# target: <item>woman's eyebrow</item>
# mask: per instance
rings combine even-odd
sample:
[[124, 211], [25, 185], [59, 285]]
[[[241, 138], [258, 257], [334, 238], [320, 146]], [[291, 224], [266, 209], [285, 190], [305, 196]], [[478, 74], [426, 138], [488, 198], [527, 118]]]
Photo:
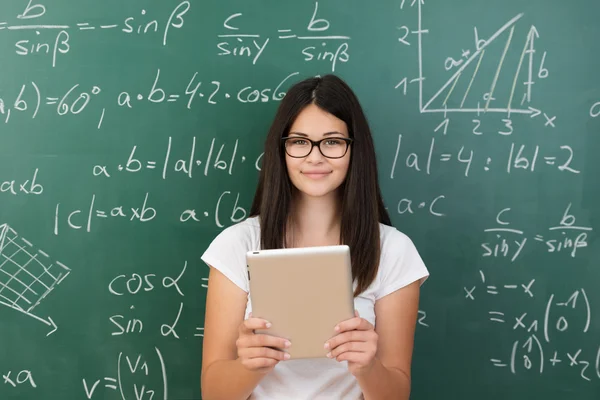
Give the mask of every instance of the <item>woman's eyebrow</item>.
[[[304, 137], [308, 137], [310, 135], [300, 132], [293, 131], [288, 133], [290, 134], [288, 135], [296, 135]], [[340, 132], [336, 131], [330, 131], [332, 132], [327, 132], [322, 135], [325, 136], [336, 135], [340, 135], [344, 136], [344, 134]]]

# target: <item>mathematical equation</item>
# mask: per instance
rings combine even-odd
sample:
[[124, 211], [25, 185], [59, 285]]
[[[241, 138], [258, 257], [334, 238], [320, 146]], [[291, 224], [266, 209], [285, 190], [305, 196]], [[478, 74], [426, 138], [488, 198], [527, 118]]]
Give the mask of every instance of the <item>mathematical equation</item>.
[[[491, 358], [490, 361], [494, 367], [503, 368], [509, 368], [512, 374], [516, 374], [520, 372], [528, 372], [535, 368], [539, 369], [539, 374], [543, 374], [545, 369], [554, 368], [561, 365], [575, 369], [576, 373], [585, 381], [592, 381], [592, 379], [600, 379], [600, 345], [596, 354], [589, 357], [582, 353], [582, 349], [580, 348], [574, 351], [560, 351], [555, 350], [549, 354], [544, 354], [544, 346], [536, 334], [531, 334], [525, 342], [517, 340], [514, 342], [510, 356], [504, 359]], [[551, 353], [553, 357], [549, 357]]]
[[[531, 312], [512, 311], [508, 312], [496, 306], [487, 311], [486, 320], [491, 324], [505, 326], [511, 333], [525, 335], [526, 339], [515, 339], [510, 348], [510, 353], [502, 357], [497, 354], [488, 360], [496, 368], [508, 368], [512, 374], [535, 371], [541, 374], [549, 368], [557, 368], [561, 365], [575, 368], [583, 380], [590, 381], [596, 376], [600, 379], [600, 344], [595, 358], [587, 358], [582, 349], [575, 345], [572, 350], [561, 350], [558, 345], [568, 339], [566, 343], [574, 343], [571, 338], [574, 334], [589, 335], [593, 314], [590, 298], [585, 288], [579, 288], [563, 294], [550, 293], [544, 302], [543, 315], [537, 316]], [[478, 272], [486, 294], [493, 299], [503, 295], [513, 296], [519, 292], [523, 300], [536, 301], [536, 279], [530, 278], [515, 282], [494, 282], [487, 277], [482, 269]], [[474, 301], [478, 298], [476, 286], [463, 288], [466, 301]], [[547, 293], [544, 289], [543, 294]]]
[[[158, 365], [158, 373], [154, 373], [154, 368], [151, 363], [151, 359], [142, 354], [130, 357], [122, 352], [119, 352], [116, 362], [116, 375], [90, 379], [82, 378], [82, 389], [87, 399], [100, 398], [105, 399], [110, 398], [109, 393], [114, 392], [115, 399], [128, 400], [126, 399], [144, 400], [161, 399], [168, 400], [168, 386], [166, 366], [163, 355], [159, 348], [155, 346], [155, 361]], [[137, 383], [126, 384], [135, 379]], [[139, 382], [141, 379], [144, 383]]]
[[[574, 368], [583, 380], [590, 381], [595, 377], [600, 378], [600, 344], [597, 352], [592, 358], [588, 358], [577, 345], [573, 345], [574, 350], [566, 351], [561, 351], [548, 348], [553, 339], [551, 335], [557, 336], [554, 341], [560, 340], [560, 335], [566, 335], [569, 328], [579, 330], [584, 334], [588, 334], [593, 314], [585, 289], [581, 288], [576, 290], [567, 297], [558, 302], [555, 293], [548, 297], [543, 318], [537, 318], [530, 316], [527, 312], [510, 316], [506, 313], [501, 311], [488, 311], [489, 321], [495, 324], [507, 324], [514, 331], [524, 332], [527, 336], [527, 340], [514, 340], [510, 354], [507, 358], [491, 358], [490, 362], [497, 368], [509, 368], [511, 373], [515, 374], [536, 369], [543, 375], [544, 369], [553, 368], [562, 365]], [[582, 322], [572, 322], [579, 317]]]
[[[73, 30], [86, 31], [108, 31], [115, 30], [130, 35], [141, 35], [158, 37], [162, 46], [167, 46], [169, 34], [172, 29], [182, 29], [192, 7], [191, 2], [183, 1], [173, 8], [168, 16], [159, 17], [141, 8], [139, 15], [126, 17], [116, 23], [107, 21], [92, 23], [88, 21], [79, 22], [74, 25], [62, 24], [24, 24], [19, 20], [34, 20], [43, 17], [48, 9], [42, 4], [28, 4], [22, 14], [15, 16], [19, 23], [10, 23], [0, 20], [0, 29], [27, 37], [17, 39], [14, 44], [14, 51], [18, 56], [47, 55], [52, 67], [56, 67], [60, 57], [72, 51], [73, 42], [71, 37]], [[277, 29], [278, 40], [291, 40], [320, 42], [316, 45], [304, 46], [300, 51], [303, 61], [324, 63], [334, 72], [338, 63], [346, 63], [350, 60], [349, 45], [350, 36], [329, 33], [331, 22], [319, 14], [319, 3], [315, 2], [312, 11], [312, 15], [308, 21], [305, 34], [294, 34], [291, 29]], [[223, 23], [224, 32], [217, 35], [219, 41], [216, 46], [218, 50], [217, 56], [225, 56], [240, 57], [251, 60], [252, 64], [256, 64], [265, 52], [271, 38], [262, 39], [260, 34], [240, 32], [239, 25], [244, 23], [243, 13], [234, 13], [226, 18]], [[58, 32], [49, 39], [39, 37], [42, 30]], [[27, 35], [24, 31], [34, 31], [35, 35]]]
[[[92, 231], [92, 223], [99, 219], [121, 219], [126, 221], [146, 223], [155, 220], [159, 214], [158, 210], [151, 205], [150, 193], [148, 191], [140, 201], [140, 205], [134, 206], [126, 206], [115, 204], [100, 208], [96, 195], [92, 194], [89, 206], [85, 209], [80, 208], [64, 211], [60, 202], [56, 204], [53, 232], [57, 237], [64, 227], [76, 230], [83, 230], [88, 233]], [[216, 226], [222, 228], [226, 226], [222, 221], [227, 220], [233, 223], [239, 222], [247, 217], [248, 211], [243, 207], [239, 205], [240, 193], [234, 194], [230, 191], [224, 191], [219, 196], [214, 207], [213, 215]], [[182, 223], [200, 222], [212, 215], [209, 211], [202, 212], [192, 208], [181, 211], [175, 217]]]
[[[172, 151], [173, 139], [170, 135], [166, 141], [164, 153], [158, 161], [154, 159], [150, 160], [141, 158], [138, 154], [138, 145], [133, 146], [126, 160], [112, 168], [105, 165], [94, 165], [92, 173], [96, 177], [100, 176], [109, 178], [116, 172], [125, 172], [136, 173], [144, 170], [161, 171], [162, 179], [166, 179], [169, 172], [179, 173], [192, 178], [195, 169], [201, 168], [200, 173], [207, 177], [210, 170], [223, 171], [229, 175], [233, 175], [236, 162], [243, 163], [247, 160], [246, 156], [238, 154], [238, 138], [231, 146], [224, 143], [219, 145], [216, 138], [210, 139], [210, 144], [202, 142], [198, 143], [196, 137], [191, 138], [189, 152], [185, 157], [176, 160], [172, 159]], [[262, 153], [252, 163], [254, 168], [259, 172], [261, 167]], [[199, 151], [206, 152], [206, 160], [197, 158]]]
[[[549, 238], [540, 234], [536, 234], [533, 238], [535, 241], [543, 243], [548, 253], [559, 253], [565, 251], [569, 253], [572, 258], [576, 257], [578, 249], [588, 247], [588, 235], [593, 231], [593, 227], [576, 225], [576, 217], [571, 212], [572, 203], [568, 203], [564, 213], [557, 226], [548, 227], [549, 235], [559, 232], [559, 236], [554, 235]], [[496, 257], [509, 258], [512, 263], [520, 256], [528, 240], [523, 231], [512, 227], [504, 215], [509, 212], [512, 208], [505, 208], [498, 213], [496, 219], [497, 227], [489, 228], [484, 230], [485, 233], [492, 233], [496, 236], [493, 242], [489, 241], [481, 244], [483, 250], [482, 257]], [[508, 239], [502, 235], [511, 235], [511, 239]]]
[[[30, 0], [22, 13], [16, 16], [18, 23], [9, 23], [5, 21], [0, 21], [0, 31], [6, 35], [18, 34], [22, 37], [28, 35], [27, 39], [17, 39], [14, 46], [16, 54], [20, 56], [41, 55], [46, 55], [50, 60], [52, 68], [56, 67], [59, 58], [71, 51], [72, 44], [70, 31], [76, 30], [83, 31], [106, 31], [117, 30], [127, 34], [142, 35], [149, 35], [153, 34], [160, 35], [162, 45], [166, 47], [170, 29], [181, 29], [185, 22], [185, 17], [191, 7], [190, 1], [183, 1], [173, 8], [169, 15], [162, 18], [152, 19], [144, 8], [137, 17], [125, 17], [116, 24], [108, 21], [95, 25], [87, 21], [79, 22], [74, 26], [66, 24], [47, 24], [21, 23], [21, 20], [32, 21], [43, 17], [46, 13], [46, 6], [40, 3], [34, 4]], [[51, 40], [40, 38], [42, 31], [59, 31]]]
[[[107, 101], [119, 109], [134, 109], [138, 103], [164, 104], [179, 102], [184, 99], [186, 109], [191, 110], [195, 99], [204, 99], [208, 105], [215, 105], [224, 100], [233, 99], [243, 104], [274, 101], [281, 101], [286, 94], [282, 89], [286, 82], [300, 73], [294, 71], [281, 79], [276, 86], [256, 88], [249, 86], [228, 90], [220, 81], [212, 80], [208, 83], [198, 79], [198, 72], [194, 73], [186, 86], [170, 92], [162, 87], [160, 81], [161, 70], [157, 69], [154, 80], [148, 83], [148, 88], [147, 92], [132, 93], [131, 91], [122, 91]], [[96, 85], [84, 88], [78, 83], [74, 84], [58, 96], [43, 94], [39, 86], [34, 80], [27, 84], [22, 84], [14, 100], [0, 98], [0, 114], [4, 119], [6, 125], [20, 113], [26, 113], [31, 120], [37, 118], [39, 113], [43, 111], [42, 107], [46, 107], [54, 114], [60, 117], [69, 116], [84, 115], [85, 110], [101, 100], [94, 100], [103, 93], [102, 88]], [[108, 107], [105, 100], [104, 104], [98, 106], [98, 117], [97, 130], [102, 127]]]
[[[293, 33], [292, 29], [277, 29], [278, 40], [316, 41], [318, 44], [306, 46], [301, 49], [302, 59], [306, 62], [326, 64], [334, 73], [338, 63], [346, 63], [350, 60], [349, 45], [350, 36], [342, 35], [333, 35], [328, 32], [331, 25], [329, 20], [319, 17], [319, 3], [315, 2], [313, 13], [306, 27], [306, 33], [298, 35]], [[253, 65], [257, 64], [264, 52], [271, 38], [261, 39], [261, 35], [244, 30], [240, 32], [239, 24], [243, 24], [244, 20], [242, 13], [236, 13], [227, 17], [223, 23], [224, 33], [217, 35], [220, 41], [217, 45], [218, 51], [217, 56], [242, 57], [251, 60]], [[253, 42], [248, 43], [249, 39]]]
[[456, 150], [440, 152], [437, 148], [436, 139], [432, 137], [428, 152], [411, 152], [407, 155], [401, 151], [402, 147], [403, 135], [399, 133], [390, 176], [393, 180], [398, 166], [402, 165], [408, 169], [428, 175], [436, 168], [441, 168], [445, 165], [453, 164], [464, 169], [464, 176], [469, 177], [473, 167], [481, 168], [485, 172], [489, 171], [496, 165], [508, 174], [514, 174], [518, 172], [535, 172], [546, 171], [548, 167], [553, 171], [566, 172], [574, 174], [580, 174], [579, 167], [574, 165], [574, 152], [570, 145], [556, 146], [526, 145], [513, 142], [503, 148], [495, 149], [501, 156], [499, 163], [493, 162], [492, 157], [486, 155], [480, 156], [475, 154], [475, 150], [462, 146]]

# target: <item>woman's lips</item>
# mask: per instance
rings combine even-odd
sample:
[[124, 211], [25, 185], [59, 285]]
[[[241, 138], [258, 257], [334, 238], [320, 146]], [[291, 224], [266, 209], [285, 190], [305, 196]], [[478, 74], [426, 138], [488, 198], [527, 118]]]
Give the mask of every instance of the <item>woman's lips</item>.
[[329, 175], [329, 172], [302, 172], [302, 174], [312, 179], [319, 179]]

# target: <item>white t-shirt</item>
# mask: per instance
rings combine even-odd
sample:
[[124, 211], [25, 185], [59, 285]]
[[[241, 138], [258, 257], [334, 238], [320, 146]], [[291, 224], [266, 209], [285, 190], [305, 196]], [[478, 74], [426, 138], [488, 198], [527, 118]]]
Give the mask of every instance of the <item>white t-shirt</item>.
[[[276, 400], [363, 399], [361, 390], [356, 379], [348, 370], [346, 361], [338, 362], [334, 359], [304, 359], [284, 361], [279, 362], [271, 372], [263, 378], [249, 399], [264, 400]], [[413, 243], [408, 237], [395, 228], [379, 223], [382, 249], [378, 272], [372, 284], [362, 294], [355, 298], [354, 303], [359, 315], [375, 325], [374, 305], [377, 300], [417, 280], [421, 280], [421, 284], [427, 279], [429, 273]], [[252, 217], [225, 229], [214, 239], [201, 258], [206, 263], [218, 270], [245, 292], [249, 293], [249, 286], [245, 256], [247, 251], [260, 250], [260, 232], [259, 217]], [[252, 309], [250, 293], [248, 297], [245, 315], [246, 320]]]

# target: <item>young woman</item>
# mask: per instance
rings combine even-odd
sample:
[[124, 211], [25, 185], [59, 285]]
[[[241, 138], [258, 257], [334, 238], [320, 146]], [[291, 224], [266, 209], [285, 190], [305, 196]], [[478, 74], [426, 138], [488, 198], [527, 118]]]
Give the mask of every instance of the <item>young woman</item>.
[[[202, 257], [210, 268], [204, 331], [201, 386], [203, 399], [296, 399], [408, 399], [410, 391], [410, 372], [420, 287], [429, 273], [411, 240], [392, 226], [380, 194], [374, 146], [369, 127], [358, 100], [344, 81], [333, 75], [303, 80], [293, 86], [282, 100], [266, 139], [262, 167], [250, 215], [246, 220], [225, 229], [216, 237]], [[288, 360], [285, 352], [274, 350], [295, 345], [275, 336], [252, 333], [256, 329], [269, 327], [268, 321], [252, 317], [251, 295], [246, 271], [245, 253], [250, 250], [333, 245], [346, 244], [350, 247], [354, 281], [356, 317], [339, 323], [336, 335], [323, 346], [330, 351], [327, 358]]]

